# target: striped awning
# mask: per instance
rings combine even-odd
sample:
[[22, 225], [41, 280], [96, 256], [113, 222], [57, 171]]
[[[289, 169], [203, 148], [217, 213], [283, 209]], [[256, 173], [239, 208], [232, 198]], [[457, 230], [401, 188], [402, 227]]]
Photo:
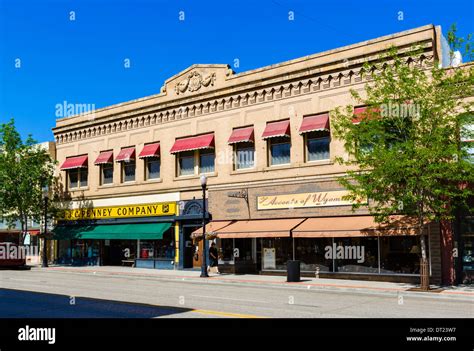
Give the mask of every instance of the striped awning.
[[99, 156], [97, 158], [94, 163], [95, 165], [108, 164], [112, 164], [113, 162], [113, 151], [104, 151], [106, 152], [101, 152]]
[[159, 142], [157, 143], [149, 144], [144, 146], [138, 157], [140, 158], [155, 157], [159, 157], [160, 155], [160, 144]]
[[64, 170], [65, 170], [81, 168], [87, 168], [88, 166], [88, 158], [87, 154], [82, 156], [72, 157], [66, 159], [59, 169]]
[[125, 148], [121, 150], [115, 160], [117, 162], [127, 162], [135, 159], [135, 148], [131, 147], [133, 148]]
[[169, 153], [175, 153], [194, 150], [201, 149], [206, 149], [214, 147], [214, 133], [197, 136], [187, 138], [177, 139], [174, 144]]
[[234, 129], [228, 141], [228, 144], [231, 144], [243, 142], [254, 142], [254, 128], [252, 127], [247, 127], [243, 128], [240, 128]]
[[316, 131], [329, 131], [329, 113], [323, 113], [325, 114], [321, 114], [304, 117], [301, 125], [299, 131], [300, 134]]
[[266, 127], [263, 134], [262, 133], [262, 138], [265, 139], [275, 137], [281, 137], [285, 136], [289, 137], [290, 135], [290, 120], [283, 120], [285, 121], [271, 122], [267, 123]]

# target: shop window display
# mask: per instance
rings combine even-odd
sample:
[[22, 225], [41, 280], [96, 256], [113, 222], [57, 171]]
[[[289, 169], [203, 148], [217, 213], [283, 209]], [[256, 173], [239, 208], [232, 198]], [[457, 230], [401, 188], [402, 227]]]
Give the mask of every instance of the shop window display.
[[303, 238], [295, 239], [295, 259], [301, 261], [301, 271], [316, 271], [318, 267], [320, 272], [329, 272], [333, 270], [333, 263], [331, 259], [325, 258], [325, 248], [332, 245], [332, 239], [330, 238], [313, 239]]
[[334, 242], [331, 248], [335, 262], [336, 272], [374, 273], [378, 273], [378, 239], [374, 237], [372, 238], [334, 238]]
[[[418, 236], [406, 236], [402, 237], [398, 236], [392, 237], [380, 237], [380, 251], [381, 273], [398, 274], [419, 274], [421, 254], [420, 241]], [[427, 250], [427, 254], [429, 255], [429, 250]]]

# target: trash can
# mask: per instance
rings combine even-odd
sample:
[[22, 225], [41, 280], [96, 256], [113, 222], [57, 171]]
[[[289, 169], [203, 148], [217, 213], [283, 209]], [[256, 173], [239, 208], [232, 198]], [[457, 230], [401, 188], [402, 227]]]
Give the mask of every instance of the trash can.
[[300, 261], [298, 260], [289, 260], [287, 263], [287, 282], [300, 282]]

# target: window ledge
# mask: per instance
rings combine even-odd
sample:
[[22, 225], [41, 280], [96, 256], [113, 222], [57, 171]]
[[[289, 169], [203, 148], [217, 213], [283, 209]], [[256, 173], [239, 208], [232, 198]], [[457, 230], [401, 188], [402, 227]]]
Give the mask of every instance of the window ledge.
[[328, 159], [324, 160], [308, 161], [298, 164], [298, 167], [309, 167], [313, 166], [330, 165], [334, 165], [334, 161], [330, 159]]
[[99, 189], [103, 189], [112, 188], [117, 185], [113, 183], [110, 184], [106, 184], [100, 185], [96, 188]]
[[201, 175], [207, 175], [205, 176], [209, 178], [212, 177], [217, 177], [218, 173], [216, 172], [212, 173], [205, 173], [190, 175], [185, 175], [176, 177], [176, 176], [172, 179], [175, 181], [181, 181], [193, 179], [200, 179]]
[[267, 166], [263, 168], [263, 171], [268, 171], [277, 170], [288, 169], [297, 167], [296, 165], [292, 164], [283, 164], [281, 165], [277, 165]]
[[89, 186], [85, 187], [81, 187], [69, 188], [69, 192], [87, 191], [89, 190]]
[[250, 167], [252, 168], [239, 169], [235, 169], [230, 172], [231, 175], [238, 174], [253, 173], [257, 172], [257, 171], [256, 167]]
[[154, 179], [149, 179], [143, 180], [145, 181], [141, 184], [157, 183], [161, 183], [163, 182], [162, 178], [156, 178]]

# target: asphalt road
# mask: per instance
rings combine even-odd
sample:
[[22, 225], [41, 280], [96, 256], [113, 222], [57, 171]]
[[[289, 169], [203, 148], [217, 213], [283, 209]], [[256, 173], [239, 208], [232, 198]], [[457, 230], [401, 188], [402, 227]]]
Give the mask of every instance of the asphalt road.
[[371, 293], [357, 293], [314, 290], [288, 287], [250, 286], [243, 284], [224, 284], [204, 280], [199, 282], [193, 281], [124, 276], [113, 276], [53, 271], [30, 271], [0, 270], [0, 318], [53, 318], [77, 318], [112, 317], [147, 318], [262, 317], [339, 318], [447, 318], [474, 318], [474, 304], [472, 300], [459, 300], [440, 298], [405, 296], [389, 296]]

